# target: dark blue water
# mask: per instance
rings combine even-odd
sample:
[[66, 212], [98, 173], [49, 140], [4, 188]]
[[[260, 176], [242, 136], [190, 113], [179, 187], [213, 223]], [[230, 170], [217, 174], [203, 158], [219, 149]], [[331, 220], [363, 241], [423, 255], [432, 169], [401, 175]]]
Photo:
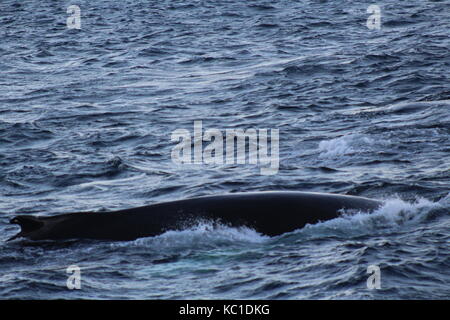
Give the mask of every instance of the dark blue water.
[[[31, 1], [2, 0], [0, 4], [0, 260], [0, 298], [178, 299], [217, 298], [288, 299], [450, 299], [450, 91], [449, 83], [450, 5], [449, 1], [376, 1], [381, 9], [381, 28], [372, 30], [366, 26], [368, 1], [160, 1]], [[62, 243], [21, 241], [4, 242], [19, 230], [7, 221], [16, 214], [52, 215], [74, 211], [119, 209], [194, 196], [258, 190], [298, 190], [351, 194], [386, 200], [385, 205], [372, 215], [362, 213], [308, 226], [290, 234], [270, 238], [249, 229], [216, 228], [204, 222], [189, 230], [167, 232], [161, 236], [128, 242], [71, 241]], [[175, 165], [171, 158], [171, 132], [182, 127], [191, 130], [194, 120], [202, 120], [204, 128], [271, 128], [280, 130], [280, 167], [277, 175], [261, 175], [259, 165]], [[66, 268], [74, 263], [81, 268], [82, 290], [68, 290]], [[66, 27], [67, 7], [73, 3], [81, 7], [81, 30]], [[381, 289], [369, 290], [366, 285], [368, 265], [380, 266]]]

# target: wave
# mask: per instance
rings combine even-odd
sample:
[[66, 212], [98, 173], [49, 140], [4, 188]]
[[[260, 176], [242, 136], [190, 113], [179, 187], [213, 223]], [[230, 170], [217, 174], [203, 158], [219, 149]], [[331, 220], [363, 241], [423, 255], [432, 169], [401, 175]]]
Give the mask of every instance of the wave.
[[295, 231], [290, 234], [281, 236], [282, 238], [294, 235], [310, 239], [318, 239], [330, 237], [349, 238], [370, 235], [374, 235], [398, 231], [409, 226], [419, 225], [426, 222], [442, 209], [444, 211], [450, 206], [450, 194], [439, 201], [434, 202], [424, 198], [418, 197], [413, 201], [406, 201], [396, 197], [384, 200], [383, 205], [372, 213], [364, 212], [342, 212], [342, 215], [338, 218], [312, 225], [307, 225], [303, 228]]

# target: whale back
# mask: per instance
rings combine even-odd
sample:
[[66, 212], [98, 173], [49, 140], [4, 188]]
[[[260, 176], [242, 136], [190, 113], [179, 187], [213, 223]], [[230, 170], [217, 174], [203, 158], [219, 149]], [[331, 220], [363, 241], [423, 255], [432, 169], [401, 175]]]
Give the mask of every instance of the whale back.
[[202, 221], [209, 221], [235, 227], [246, 226], [266, 235], [274, 236], [301, 228], [307, 224], [311, 224], [336, 218], [341, 214], [342, 210], [371, 212], [382, 204], [378, 201], [360, 197], [319, 193], [297, 192], [255, 192], [201, 197], [155, 204], [141, 207], [109, 212], [86, 212], [62, 214], [50, 217], [18, 216], [11, 220], [11, 223], [19, 224], [22, 230], [12, 238], [25, 237], [34, 240], [51, 239], [55, 240], [64, 239], [132, 240], [143, 237], [154, 236], [170, 230], [187, 228]]

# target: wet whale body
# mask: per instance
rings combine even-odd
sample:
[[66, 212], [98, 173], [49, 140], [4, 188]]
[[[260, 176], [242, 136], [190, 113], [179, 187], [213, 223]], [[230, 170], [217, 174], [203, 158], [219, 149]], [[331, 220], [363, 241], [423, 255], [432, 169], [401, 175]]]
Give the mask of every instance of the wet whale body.
[[341, 214], [342, 210], [371, 212], [381, 205], [380, 201], [353, 196], [320, 193], [300, 192], [257, 192], [253, 193], [241, 193], [213, 196], [208, 196], [161, 203], [141, 207], [109, 212], [82, 212], [62, 214], [48, 217], [25, 215], [20, 215], [11, 219], [11, 223], [20, 225], [21, 231], [9, 240], [21, 237], [35, 240], [93, 239], [106, 240], [128, 241], [143, 237], [156, 236], [168, 230], [178, 230], [192, 226], [202, 221], [210, 221], [234, 227], [246, 226], [268, 236], [274, 236], [299, 229], [306, 225], [335, 218]]

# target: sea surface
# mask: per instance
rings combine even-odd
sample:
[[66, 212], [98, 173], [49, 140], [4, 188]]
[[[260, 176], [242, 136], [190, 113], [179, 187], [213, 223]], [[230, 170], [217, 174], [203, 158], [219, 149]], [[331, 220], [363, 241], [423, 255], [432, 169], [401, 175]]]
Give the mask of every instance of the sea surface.
[[[307, 1], [227, 0], [207, 1], [79, 0], [75, 1], [1, 0], [0, 7], [0, 299], [445, 299], [450, 299], [450, 1], [401, 1]], [[62, 242], [18, 240], [7, 242], [19, 229], [8, 221], [17, 214], [51, 215], [79, 211], [108, 211], [197, 196], [263, 190], [291, 190], [350, 194], [385, 200], [383, 207], [372, 214], [362, 212], [319, 223], [278, 237], [268, 237], [253, 230], [200, 222], [190, 229], [168, 231], [159, 236], [127, 242], [72, 240]], [[205, 129], [279, 129], [279, 164], [277, 175], [262, 175], [258, 164], [218, 164], [180, 165], [173, 162], [171, 134], [175, 129], [193, 130], [194, 120], [201, 120]], [[80, 266], [81, 289], [69, 290], [67, 285], [69, 265]], [[367, 26], [369, 4], [380, 6], [380, 29]], [[69, 5], [80, 6], [80, 29], [68, 29]], [[380, 289], [367, 286], [371, 266], [380, 267]]]

